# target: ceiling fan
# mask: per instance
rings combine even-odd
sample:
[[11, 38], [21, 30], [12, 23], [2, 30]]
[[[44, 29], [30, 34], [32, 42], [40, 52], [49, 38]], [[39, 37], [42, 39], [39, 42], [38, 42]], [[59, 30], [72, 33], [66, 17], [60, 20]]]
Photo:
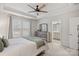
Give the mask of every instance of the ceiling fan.
[[42, 6], [36, 5], [36, 8], [35, 8], [30, 5], [26, 5], [28, 6], [34, 10], [35, 11], [29, 11], [29, 13], [37, 12], [37, 15], [39, 15], [39, 12], [46, 13], [48, 13], [48, 11], [46, 11], [40, 10], [46, 6], [44, 3]]

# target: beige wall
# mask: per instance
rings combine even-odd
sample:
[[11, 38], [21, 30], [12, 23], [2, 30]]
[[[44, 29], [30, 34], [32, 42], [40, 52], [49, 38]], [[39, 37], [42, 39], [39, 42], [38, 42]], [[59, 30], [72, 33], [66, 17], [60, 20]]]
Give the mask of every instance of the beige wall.
[[6, 38], [8, 38], [8, 34], [9, 22], [9, 15], [8, 15], [4, 13], [0, 12], [0, 37], [3, 36]]

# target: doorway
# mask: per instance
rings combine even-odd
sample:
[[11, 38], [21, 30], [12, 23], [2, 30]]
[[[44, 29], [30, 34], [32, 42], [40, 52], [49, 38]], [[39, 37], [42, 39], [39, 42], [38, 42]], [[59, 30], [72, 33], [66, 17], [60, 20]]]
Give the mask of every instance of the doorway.
[[53, 40], [57, 40], [60, 41], [61, 37], [61, 22], [59, 21], [53, 21], [52, 24], [52, 38]]

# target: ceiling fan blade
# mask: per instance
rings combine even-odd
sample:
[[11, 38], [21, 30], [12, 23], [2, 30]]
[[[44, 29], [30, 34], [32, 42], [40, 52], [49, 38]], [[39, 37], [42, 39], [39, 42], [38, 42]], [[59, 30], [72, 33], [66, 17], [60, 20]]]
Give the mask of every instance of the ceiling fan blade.
[[32, 13], [37, 11], [30, 11], [27, 13]]
[[30, 5], [26, 5], [28, 6], [35, 10], [35, 8]]
[[47, 5], [44, 4], [40, 7], [38, 8], [41, 9], [45, 7]]
[[48, 13], [48, 11], [38, 11], [41, 12]]

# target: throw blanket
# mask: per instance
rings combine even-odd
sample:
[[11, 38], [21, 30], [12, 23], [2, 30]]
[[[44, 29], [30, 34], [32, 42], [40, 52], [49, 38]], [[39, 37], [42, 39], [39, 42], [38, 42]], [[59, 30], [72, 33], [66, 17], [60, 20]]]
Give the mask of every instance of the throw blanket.
[[39, 48], [44, 45], [45, 45], [44, 40], [42, 40], [42, 38], [37, 37], [33, 37], [29, 36], [31, 37], [22, 37], [26, 39], [27, 39], [36, 43], [37, 47], [38, 48]]

